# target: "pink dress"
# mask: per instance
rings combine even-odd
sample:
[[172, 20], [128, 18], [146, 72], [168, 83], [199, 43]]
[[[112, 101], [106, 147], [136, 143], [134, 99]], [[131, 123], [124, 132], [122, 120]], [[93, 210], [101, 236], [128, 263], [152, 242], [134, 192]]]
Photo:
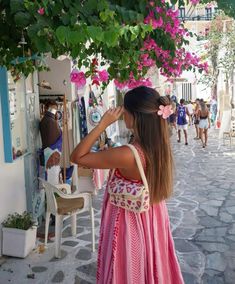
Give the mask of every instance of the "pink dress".
[[[171, 232], [167, 207], [164, 201], [158, 204], [152, 205], [148, 211], [143, 213], [135, 213], [118, 207], [111, 204], [109, 200], [108, 185], [107, 186], [104, 199], [101, 223], [98, 255], [97, 284], [180, 284], [184, 283], [178, 262], [175, 252], [174, 244]], [[117, 169], [114, 174], [122, 179], [125, 179]], [[141, 157], [143, 157], [143, 154], [139, 147], [136, 147]], [[140, 181], [129, 180], [131, 183]], [[143, 165], [145, 165], [144, 157], [143, 160]]]

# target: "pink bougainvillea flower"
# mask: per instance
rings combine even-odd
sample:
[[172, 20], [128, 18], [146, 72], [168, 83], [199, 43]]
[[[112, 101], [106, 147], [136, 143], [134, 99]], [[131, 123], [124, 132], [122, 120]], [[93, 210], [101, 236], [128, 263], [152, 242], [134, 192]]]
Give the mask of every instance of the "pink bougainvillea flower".
[[159, 7], [154, 8], [156, 9], [157, 13], [162, 13], [163, 12], [163, 8]]
[[172, 107], [171, 105], [167, 105], [165, 106], [161, 105], [160, 104], [159, 109], [157, 113], [160, 117], [161, 115], [163, 119], [167, 119], [173, 112]]
[[79, 88], [77, 89], [82, 89], [86, 84], [86, 78], [84, 72], [80, 71], [79, 71], [76, 69], [72, 70], [72, 71], [70, 75], [70, 78], [72, 83], [76, 83], [74, 84]]
[[96, 85], [99, 86], [100, 85], [99, 78], [97, 75], [94, 75], [92, 78], [92, 85]]
[[39, 8], [37, 12], [39, 13], [37, 14], [44, 15], [45, 14], [45, 10], [42, 6], [41, 8]]
[[[155, 65], [155, 61], [153, 59], [149, 58], [149, 54], [145, 53], [146, 54], [142, 54], [140, 57], [140, 62], [138, 68], [139, 68], [138, 70], [142, 70], [142, 66], [150, 67]], [[140, 68], [141, 66], [141, 69]]]
[[206, 4], [206, 8], [212, 8], [214, 5], [214, 3], [212, 2], [210, 2]]
[[99, 81], [103, 82], [107, 82], [109, 78], [109, 75], [107, 71], [105, 70], [100, 70], [102, 71], [98, 71], [98, 73]]
[[128, 80], [124, 82], [119, 82], [119, 81], [115, 79], [114, 82], [116, 86], [119, 90], [125, 91], [129, 89], [132, 89], [137, 87], [142, 86], [152, 87], [152, 83], [149, 78], [143, 78], [137, 79], [139, 80], [134, 79], [133, 74], [130, 74], [129, 80]]
[[158, 20], [156, 20], [155, 24], [157, 28], [164, 26], [163, 25], [163, 21], [161, 16]]
[[190, 0], [190, 1], [192, 5], [196, 5], [201, 1], [199, 0]]
[[153, 28], [154, 29], [158, 28], [163, 26], [163, 20], [161, 16], [159, 19], [156, 19], [153, 11], [151, 11], [148, 16], [144, 19], [144, 23], [146, 24], [150, 24]]

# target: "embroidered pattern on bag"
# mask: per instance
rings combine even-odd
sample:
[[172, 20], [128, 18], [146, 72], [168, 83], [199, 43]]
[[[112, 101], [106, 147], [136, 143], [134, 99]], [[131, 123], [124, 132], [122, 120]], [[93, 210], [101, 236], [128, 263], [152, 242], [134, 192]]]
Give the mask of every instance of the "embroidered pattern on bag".
[[[132, 182], [132, 181], [121, 177], [116, 175], [116, 171], [114, 170], [110, 178], [108, 187], [108, 191], [110, 195], [110, 202], [114, 205], [137, 213], [146, 212], [149, 208], [149, 190], [145, 187], [143, 183], [136, 182]], [[139, 169], [143, 176], [144, 175], [143, 170]], [[134, 158], [138, 159], [140, 157], [136, 157], [136, 153]]]

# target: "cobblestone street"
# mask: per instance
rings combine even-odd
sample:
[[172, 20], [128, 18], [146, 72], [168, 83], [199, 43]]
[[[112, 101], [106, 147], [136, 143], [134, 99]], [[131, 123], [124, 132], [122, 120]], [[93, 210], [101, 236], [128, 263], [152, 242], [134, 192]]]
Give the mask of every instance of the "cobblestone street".
[[[175, 159], [175, 181], [174, 196], [167, 202], [171, 221], [174, 240], [184, 278], [186, 284], [225, 284], [235, 284], [235, 151], [235, 147], [219, 145], [218, 130], [209, 130], [209, 144], [207, 148], [203, 149], [200, 142], [193, 140], [195, 128], [191, 127], [189, 134], [189, 146], [177, 143], [175, 133], [172, 137], [172, 141]], [[0, 261], [0, 284], [12, 283], [17, 284], [33, 283], [38, 284], [55, 283], [76, 284], [95, 283], [97, 252], [91, 254], [91, 244], [90, 221], [86, 213], [77, 218], [77, 238], [71, 237], [69, 221], [65, 222], [62, 244], [62, 258], [58, 260], [53, 258], [54, 250], [54, 243], [49, 243], [48, 249], [41, 255], [36, 250], [25, 259], [5, 258]], [[96, 249], [98, 244], [101, 206], [103, 191], [94, 199], [96, 234]], [[27, 275], [34, 278], [28, 280]]]

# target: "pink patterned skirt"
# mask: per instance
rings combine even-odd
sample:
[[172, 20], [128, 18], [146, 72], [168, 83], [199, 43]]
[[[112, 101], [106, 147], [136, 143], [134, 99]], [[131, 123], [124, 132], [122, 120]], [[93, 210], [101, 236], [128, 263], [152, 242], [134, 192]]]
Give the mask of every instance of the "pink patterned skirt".
[[128, 211], [113, 205], [109, 202], [109, 194], [106, 187], [104, 199], [101, 224], [98, 257], [97, 284], [180, 284], [184, 283], [181, 272], [175, 252], [174, 244], [170, 228], [168, 213], [165, 201], [150, 207], [149, 211], [140, 214]]

